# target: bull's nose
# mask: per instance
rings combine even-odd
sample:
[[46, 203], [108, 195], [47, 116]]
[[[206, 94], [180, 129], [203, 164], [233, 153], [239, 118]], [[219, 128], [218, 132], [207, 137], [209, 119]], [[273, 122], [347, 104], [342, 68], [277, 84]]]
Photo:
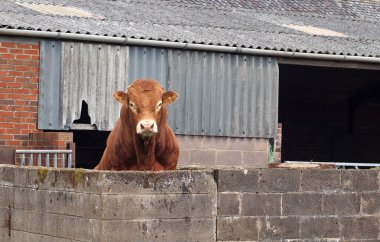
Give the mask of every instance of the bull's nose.
[[141, 120], [137, 125], [137, 133], [146, 136], [150, 136], [158, 132], [157, 125], [155, 121], [153, 120]]
[[140, 123], [140, 126], [142, 131], [146, 130], [149, 131], [153, 130], [154, 126], [154, 123]]

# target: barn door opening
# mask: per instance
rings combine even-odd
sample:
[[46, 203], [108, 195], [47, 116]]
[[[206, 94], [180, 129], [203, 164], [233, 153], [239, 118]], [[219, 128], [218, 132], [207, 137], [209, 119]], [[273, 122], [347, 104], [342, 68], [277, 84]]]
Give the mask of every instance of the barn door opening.
[[288, 65], [280, 64], [279, 121], [282, 125], [282, 161], [301, 161], [379, 163], [380, 167], [380, 158], [377, 151], [380, 144], [379, 136], [380, 132], [380, 71], [372, 70], [317, 67], [296, 65]]

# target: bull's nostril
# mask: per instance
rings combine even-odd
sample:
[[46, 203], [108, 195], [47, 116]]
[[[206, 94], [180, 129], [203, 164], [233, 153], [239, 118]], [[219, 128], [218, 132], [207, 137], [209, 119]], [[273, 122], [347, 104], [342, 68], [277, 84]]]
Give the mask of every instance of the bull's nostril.
[[143, 124], [140, 124], [141, 129], [144, 130], [145, 128]]
[[151, 126], [151, 129], [155, 128], [154, 127], [154, 122]]

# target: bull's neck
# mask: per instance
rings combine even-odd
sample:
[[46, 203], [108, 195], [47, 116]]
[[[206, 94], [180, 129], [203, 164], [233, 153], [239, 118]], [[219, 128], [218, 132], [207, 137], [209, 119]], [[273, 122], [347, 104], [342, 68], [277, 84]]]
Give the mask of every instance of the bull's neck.
[[155, 135], [147, 138], [142, 138], [140, 135], [136, 135], [135, 139], [135, 146], [137, 158], [137, 163], [140, 170], [153, 170], [155, 161], [155, 151], [157, 140], [157, 136], [158, 134]]

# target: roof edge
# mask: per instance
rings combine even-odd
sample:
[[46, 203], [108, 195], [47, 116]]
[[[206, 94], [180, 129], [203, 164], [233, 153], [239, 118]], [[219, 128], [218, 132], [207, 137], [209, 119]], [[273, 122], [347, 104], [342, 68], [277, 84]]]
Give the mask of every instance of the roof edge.
[[215, 45], [201, 44], [178, 42], [142, 39], [138, 39], [127, 37], [118, 37], [81, 34], [67, 33], [43, 31], [11, 29], [0, 29], [0, 35], [23, 36], [27, 37], [46, 38], [66, 40], [71, 40], [108, 43], [124, 45], [136, 45], [163, 48], [170, 48], [186, 50], [208, 51], [229, 53], [242, 54], [265, 56], [288, 58], [322, 60], [346, 62], [358, 62], [380, 64], [380, 58], [376, 57], [359, 56], [328, 54], [306, 53], [287, 51], [267, 50], [242, 47], [223, 46]]

